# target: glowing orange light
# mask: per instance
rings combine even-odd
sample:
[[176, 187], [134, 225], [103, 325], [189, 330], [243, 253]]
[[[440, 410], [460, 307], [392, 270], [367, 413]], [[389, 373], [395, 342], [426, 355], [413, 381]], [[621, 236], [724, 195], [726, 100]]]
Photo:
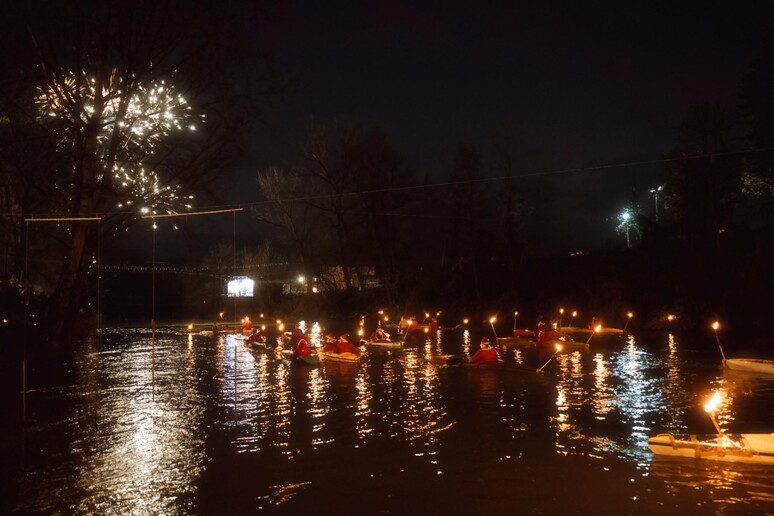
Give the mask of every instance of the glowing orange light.
[[497, 319], [496, 316], [492, 316], [489, 320], [490, 324], [493, 324], [496, 320]]
[[597, 324], [599, 325], [595, 326], [594, 331], [596, 333], [600, 332], [602, 328], [602, 326], [601, 324]]
[[633, 313], [632, 312], [628, 312], [627, 315], [628, 318], [632, 318], [633, 317]]
[[718, 330], [720, 326], [718, 321], [715, 321], [712, 325], [712, 329], [715, 331], [717, 331]]
[[562, 345], [557, 343], [556, 345], [555, 343], [555, 348], [557, 352], [560, 352], [562, 349]]
[[709, 413], [710, 412], [714, 412], [719, 404], [721, 403], [722, 399], [718, 392], [715, 392], [709, 402], [704, 406], [704, 410]]

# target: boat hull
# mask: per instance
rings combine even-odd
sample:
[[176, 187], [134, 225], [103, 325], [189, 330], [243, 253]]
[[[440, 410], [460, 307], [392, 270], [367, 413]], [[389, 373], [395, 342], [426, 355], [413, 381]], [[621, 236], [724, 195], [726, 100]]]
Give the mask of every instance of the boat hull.
[[542, 348], [549, 351], [555, 350], [557, 344], [562, 346], [562, 353], [566, 352], [581, 351], [589, 351], [589, 343], [585, 342], [580, 342], [572, 340], [567, 340], [555, 339], [546, 341], [541, 344]]
[[774, 434], [755, 434], [725, 435], [708, 439], [702, 439], [695, 435], [691, 435], [683, 439], [677, 438], [670, 434], [660, 434], [647, 440], [649, 447], [655, 455], [712, 460], [726, 462], [736, 462], [774, 465]]
[[365, 343], [370, 346], [375, 346], [393, 348], [398, 348], [402, 347], [402, 341], [388, 341], [380, 340], [372, 341], [370, 340]]
[[350, 362], [348, 363], [358, 362], [360, 357], [356, 354], [347, 352], [341, 353], [319, 352], [318, 354], [327, 361], [328, 360], [342, 362]]
[[774, 361], [761, 359], [727, 359], [724, 363], [727, 368], [734, 371], [742, 371], [774, 375]]
[[526, 337], [497, 337], [497, 344], [500, 346], [513, 347], [523, 349], [529, 349], [534, 348], [536, 344], [535, 341], [530, 339]]

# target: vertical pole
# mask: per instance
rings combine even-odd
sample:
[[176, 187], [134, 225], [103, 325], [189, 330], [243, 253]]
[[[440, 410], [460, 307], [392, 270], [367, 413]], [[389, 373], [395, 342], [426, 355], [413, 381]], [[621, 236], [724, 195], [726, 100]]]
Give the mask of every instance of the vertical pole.
[[152, 390], [152, 398], [155, 402], [155, 257], [156, 243], [155, 234], [156, 226], [155, 219], [152, 219], [152, 316], [151, 323], [152, 337], [151, 342]]
[[[24, 302], [25, 304], [23, 330], [23, 344], [22, 369], [22, 403], [23, 421], [26, 422], [26, 360], [27, 338], [27, 327], [29, 323], [28, 304], [27, 293], [25, 287]], [[28, 242], [30, 236], [29, 231], [29, 222], [26, 222], [25, 235], [25, 276], [24, 281], [28, 281]]]
[[237, 388], [238, 375], [237, 374], [237, 344], [238, 340], [233, 338], [234, 362], [234, 419], [236, 422], [238, 412], [237, 405], [238, 401], [237, 400], [238, 393]]

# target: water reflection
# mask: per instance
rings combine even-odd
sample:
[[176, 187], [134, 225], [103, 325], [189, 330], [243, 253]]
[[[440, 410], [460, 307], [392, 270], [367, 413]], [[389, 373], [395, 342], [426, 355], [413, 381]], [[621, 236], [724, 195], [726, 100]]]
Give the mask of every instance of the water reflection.
[[[89, 341], [76, 366], [77, 376], [72, 385], [33, 391], [30, 406], [35, 408], [27, 433], [33, 451], [25, 459], [27, 470], [19, 479], [20, 512], [87, 513], [188, 513], [200, 511], [205, 500], [225, 491], [241, 494], [239, 509], [249, 512], [268, 506], [285, 505], [308, 513], [324, 498], [331, 504], [330, 479], [344, 475], [353, 486], [351, 495], [371, 504], [375, 512], [401, 512], [390, 500], [411, 489], [414, 496], [434, 498], [446, 492], [459, 512], [472, 512], [460, 487], [480, 479], [488, 485], [528, 472], [531, 479], [547, 486], [561, 470], [573, 478], [590, 478], [594, 485], [607, 485], [615, 475], [616, 489], [629, 500], [650, 500], [652, 506], [696, 511], [696, 507], [760, 509], [774, 497], [774, 473], [752, 467], [654, 460], [646, 448], [647, 437], [659, 432], [698, 433], [712, 424], [696, 407], [716, 389], [725, 399], [716, 416], [723, 429], [771, 431], [774, 380], [726, 373], [714, 361], [697, 359], [695, 348], [676, 335], [657, 335], [646, 341], [634, 336], [591, 351], [558, 355], [542, 374], [534, 371], [543, 362], [534, 350], [505, 350], [502, 369], [450, 367], [441, 351], [470, 354], [471, 334], [465, 331], [439, 333], [413, 349], [367, 348], [357, 363], [325, 362], [319, 367], [296, 366], [282, 360], [281, 349], [253, 347], [232, 335], [216, 339], [174, 332], [160, 334], [155, 346], [156, 390], [153, 396], [149, 332], [107, 333], [100, 343]], [[544, 507], [518, 491], [503, 488], [503, 509], [517, 503], [528, 512]], [[641, 506], [621, 507], [621, 512], [638, 512]]]

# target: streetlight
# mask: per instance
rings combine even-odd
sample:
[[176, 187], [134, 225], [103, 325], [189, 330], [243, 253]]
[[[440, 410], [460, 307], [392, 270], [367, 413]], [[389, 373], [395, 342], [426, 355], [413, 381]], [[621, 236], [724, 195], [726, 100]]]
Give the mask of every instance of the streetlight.
[[626, 237], [627, 248], [631, 247], [630, 246], [630, 228], [632, 224], [632, 213], [628, 209], [624, 209], [618, 216], [618, 220], [620, 221], [618, 228], [621, 232], [625, 231]]
[[662, 191], [663, 190], [663, 186], [658, 186], [657, 188], [651, 189], [650, 188], [650, 193], [654, 194], [655, 204], [655, 220], [657, 221], [659, 220], [658, 209], [658, 193]]

